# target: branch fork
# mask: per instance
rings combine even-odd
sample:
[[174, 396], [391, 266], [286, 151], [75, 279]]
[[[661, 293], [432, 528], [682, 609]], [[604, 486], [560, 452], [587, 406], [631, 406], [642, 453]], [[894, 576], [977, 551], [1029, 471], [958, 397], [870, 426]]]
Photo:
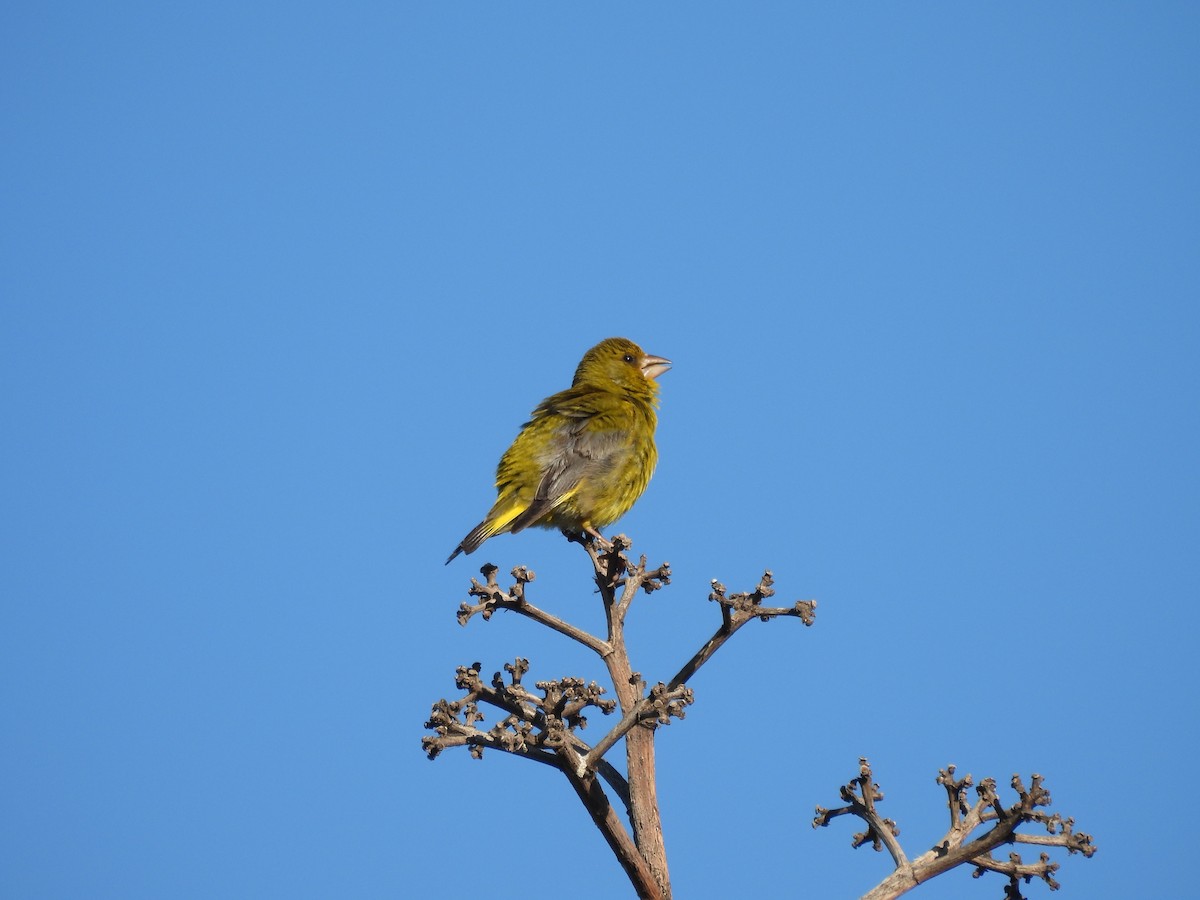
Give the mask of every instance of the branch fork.
[[[1017, 853], [1011, 853], [1005, 862], [991, 856], [993, 850], [1006, 843], [1022, 843], [1061, 848], [1090, 857], [1096, 849], [1089, 834], [1073, 831], [1074, 820], [1041, 810], [1052, 802], [1041, 775], [1032, 774], [1028, 790], [1019, 775], [1014, 775], [1009, 783], [1019, 799], [1006, 807], [998, 794], [995, 779], [985, 778], [976, 789], [977, 801], [970, 806], [966, 798], [973, 781], [970, 774], [961, 779], [955, 778], [955, 765], [940, 770], [937, 782], [945, 788], [951, 824], [944, 837], [925, 853], [909, 861], [898, 841], [899, 830], [892, 820], [881, 818], [874, 805], [884, 797], [874, 781], [868, 760], [861, 757], [859, 775], [839, 790], [846, 806], [833, 809], [817, 807], [812, 827], [826, 827], [834, 818], [849, 814], [863, 819], [868, 829], [853, 836], [852, 845], [856, 848], [870, 842], [877, 851], [886, 846], [895, 864], [895, 871], [865, 895], [861, 900], [882, 900], [899, 896], [917, 885], [962, 864], [973, 866], [976, 879], [989, 870], [1009, 877], [1005, 898], [1021, 900], [1020, 885], [1038, 877], [1053, 890], [1059, 886], [1053, 876], [1059, 867], [1044, 851], [1036, 863], [1025, 863]], [[1017, 831], [1028, 824], [1045, 828], [1045, 836]], [[970, 835], [988, 825], [992, 826], [972, 840]]]

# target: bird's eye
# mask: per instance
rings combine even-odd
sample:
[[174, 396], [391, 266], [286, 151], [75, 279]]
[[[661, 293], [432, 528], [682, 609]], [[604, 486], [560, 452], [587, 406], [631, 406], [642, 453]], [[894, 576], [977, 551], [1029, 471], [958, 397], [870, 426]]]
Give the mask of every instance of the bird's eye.
[[631, 354], [624, 354], [623, 360], [628, 363], [635, 363], [635, 357]]

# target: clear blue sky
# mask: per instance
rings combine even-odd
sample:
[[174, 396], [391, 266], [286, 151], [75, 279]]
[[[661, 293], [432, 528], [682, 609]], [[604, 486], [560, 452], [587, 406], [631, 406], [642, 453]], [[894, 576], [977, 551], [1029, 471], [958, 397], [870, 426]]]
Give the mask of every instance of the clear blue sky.
[[[808, 822], [868, 755], [911, 851], [930, 845], [945, 826], [936, 769], [951, 762], [979, 777], [1043, 772], [1059, 808], [1097, 837], [1097, 857], [1063, 859], [1064, 898], [1185, 897], [1195, 886], [1187, 786], [1196, 738], [1200, 460], [1200, 14], [1191, 3], [639, 4], [171, 4], [9, 3], [0, 14], [0, 465], [0, 788], [0, 894], [13, 898], [170, 898], [526, 896], [531, 882], [564, 886], [582, 900], [626, 896], [625, 880], [565, 782], [550, 770], [502, 756], [423, 758], [419, 742], [432, 701], [452, 694], [455, 665], [530, 657], [532, 678], [603, 675], [598, 663], [514, 615], [460, 629], [453, 616], [479, 563], [532, 566], [537, 601], [588, 628], [600, 621], [581, 551], [547, 531], [500, 538], [446, 568], [443, 559], [491, 503], [493, 465], [535, 403], [566, 384], [583, 349], [616, 333], [676, 362], [662, 381], [659, 472], [621, 529], [676, 579], [633, 611], [634, 663], [651, 682], [670, 676], [717, 624], [708, 580], [747, 590], [771, 566], [782, 600], [818, 598], [816, 627], [785, 621], [747, 627], [695, 680], [696, 705], [659, 737], [660, 798], [678, 897], [855, 897], [887, 872], [884, 856], [850, 849], [850, 822], [814, 833]], [[1003, 883], [956, 873], [917, 892], [926, 898], [999, 897]]]

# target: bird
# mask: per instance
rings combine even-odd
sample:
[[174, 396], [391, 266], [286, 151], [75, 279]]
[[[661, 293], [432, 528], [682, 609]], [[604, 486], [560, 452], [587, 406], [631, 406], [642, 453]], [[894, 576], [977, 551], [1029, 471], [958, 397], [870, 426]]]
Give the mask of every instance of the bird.
[[658, 377], [671, 368], [671, 360], [646, 353], [630, 339], [615, 337], [601, 341], [586, 352], [577, 367], [571, 387], [547, 397], [536, 408], [500, 460], [496, 472], [497, 499], [483, 520], [464, 537], [446, 561], [447, 565], [461, 553], [470, 554], [489, 538], [504, 533], [515, 533], [531, 526], [562, 529], [565, 533], [586, 534], [606, 544], [599, 530], [626, 514], [647, 487], [658, 460], [654, 437], [657, 421]]

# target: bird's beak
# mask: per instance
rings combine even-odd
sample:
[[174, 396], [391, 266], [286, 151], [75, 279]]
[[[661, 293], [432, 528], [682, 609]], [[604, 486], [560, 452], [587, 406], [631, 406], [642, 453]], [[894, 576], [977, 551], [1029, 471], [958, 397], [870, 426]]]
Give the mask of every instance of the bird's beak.
[[655, 379], [666, 371], [671, 368], [671, 360], [661, 357], [647, 354], [642, 357], [640, 368], [646, 378], [651, 379]]

